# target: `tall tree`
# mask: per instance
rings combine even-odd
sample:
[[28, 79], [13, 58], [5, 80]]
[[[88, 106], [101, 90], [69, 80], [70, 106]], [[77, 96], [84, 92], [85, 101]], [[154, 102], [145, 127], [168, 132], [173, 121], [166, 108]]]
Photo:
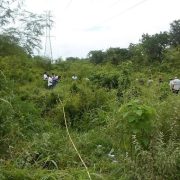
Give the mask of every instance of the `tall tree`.
[[131, 42], [128, 48], [131, 55], [131, 60], [137, 62], [138, 63], [142, 63], [143, 61], [143, 48], [141, 43], [137, 44], [133, 44]]
[[91, 51], [88, 53], [88, 57], [90, 61], [91, 62], [97, 64], [103, 63], [105, 59], [105, 55], [103, 51], [101, 50], [93, 50], [95, 51]]
[[23, 4], [23, 1], [21, 0], [0, 0], [0, 22], [1, 28], [2, 28], [7, 25], [15, 22], [17, 15], [21, 8]]
[[173, 21], [170, 25], [170, 34], [171, 44], [176, 47], [176, 46], [180, 45], [180, 19], [178, 20]]
[[47, 23], [46, 16], [45, 14], [36, 14], [23, 9], [23, 1], [21, 0], [0, 0], [0, 24], [1, 26], [0, 31], [0, 35], [11, 37], [11, 40], [14, 40], [14, 43], [24, 48], [28, 54], [33, 54], [34, 50], [38, 50], [41, 46], [41, 37], [44, 33], [44, 28], [48, 27], [52, 28], [53, 21], [50, 19], [49, 23]]
[[14, 41], [13, 37], [9, 36], [0, 35], [0, 56], [8, 56], [6, 55], [10, 56], [12, 55], [23, 56], [27, 56], [27, 54], [24, 49], [25, 48], [23, 48], [16, 43], [15, 44], [15, 39]]
[[151, 35], [145, 34], [142, 35], [142, 40], [141, 40], [144, 53], [147, 57], [150, 62], [157, 61], [161, 62], [163, 58], [163, 54], [165, 50], [168, 46], [169, 44], [169, 36], [167, 32], [161, 32], [158, 34]]
[[130, 59], [131, 55], [129, 50], [125, 48], [109, 48], [106, 52], [106, 59], [111, 61], [111, 63], [116, 65], [119, 64], [119, 63], [124, 61]]

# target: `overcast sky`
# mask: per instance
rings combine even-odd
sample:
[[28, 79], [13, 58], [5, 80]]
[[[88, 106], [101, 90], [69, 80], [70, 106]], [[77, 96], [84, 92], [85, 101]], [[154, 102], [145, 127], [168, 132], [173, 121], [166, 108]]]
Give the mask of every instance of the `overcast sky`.
[[[161, 31], [169, 31], [170, 23], [180, 18], [180, 0], [25, 0], [26, 9], [28, 9], [37, 13], [42, 13], [45, 11], [51, 11], [51, 13], [55, 22], [54, 26], [51, 32], [52, 37], [51, 39], [53, 58], [64, 57], [86, 57], [89, 51], [94, 50], [105, 50], [111, 47], [127, 48], [130, 43], [138, 43], [143, 33], [153, 34], [158, 33]], [[49, 46], [45, 54], [49, 55]], [[43, 48], [40, 55], [44, 55], [44, 50]], [[45, 42], [42, 43], [43, 47], [45, 46]]]

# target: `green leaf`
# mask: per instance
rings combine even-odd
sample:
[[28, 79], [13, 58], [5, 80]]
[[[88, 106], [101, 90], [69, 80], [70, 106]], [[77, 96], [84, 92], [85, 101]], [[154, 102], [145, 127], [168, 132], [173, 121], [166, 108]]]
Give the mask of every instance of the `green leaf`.
[[129, 116], [128, 118], [128, 122], [130, 122], [130, 123], [136, 120], [137, 119], [133, 116]]
[[141, 116], [143, 112], [142, 110], [137, 110], [136, 113], [137, 115]]
[[127, 112], [123, 114], [123, 118], [126, 118], [129, 114], [129, 112]]

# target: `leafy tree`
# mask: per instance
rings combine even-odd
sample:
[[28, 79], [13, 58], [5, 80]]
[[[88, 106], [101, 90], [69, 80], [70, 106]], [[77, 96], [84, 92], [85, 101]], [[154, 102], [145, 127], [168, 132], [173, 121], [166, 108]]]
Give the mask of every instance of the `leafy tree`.
[[128, 60], [131, 56], [131, 55], [128, 49], [124, 48], [109, 48], [106, 52], [106, 56], [107, 60], [110, 60], [112, 64], [115, 64], [116, 65], [123, 61]]
[[8, 56], [13, 55], [24, 56], [22, 55], [26, 56], [27, 55], [24, 49], [21, 47], [16, 43], [15, 42], [14, 38], [10, 36], [8, 36], [0, 35], [0, 56], [5, 56], [9, 55]]
[[35, 14], [26, 10], [22, 8], [23, 6], [23, 1], [19, 0], [12, 0], [4, 1], [6, 0], [1, 0], [0, 3], [0, 26], [1, 24], [0, 34], [4, 36], [11, 37], [11, 41], [13, 40], [15, 44], [17, 44], [25, 49], [27, 53], [32, 54], [35, 49], [37, 50], [41, 47], [40, 42], [41, 44], [41, 39], [39, 38], [43, 35], [44, 31], [43, 31], [45, 27], [51, 27], [53, 23], [52, 19], [47, 23], [46, 19], [46, 15], [42, 14]]
[[88, 53], [88, 57], [90, 61], [91, 62], [97, 64], [103, 63], [105, 59], [105, 55], [103, 51], [101, 50], [94, 50], [96, 51], [91, 51]]
[[[24, 1], [20, 0], [0, 0], [0, 21], [1, 29], [4, 25], [5, 26], [9, 24], [14, 23], [15, 20], [17, 16], [17, 14], [19, 11], [23, 3], [22, 2]], [[13, 5], [13, 6], [10, 5], [14, 4]]]
[[142, 37], [142, 45], [144, 53], [144, 55], [146, 55], [149, 61], [152, 62], [156, 60], [160, 61], [161, 62], [163, 58], [163, 54], [165, 50], [169, 44], [169, 36], [167, 32], [161, 32], [158, 34], [153, 35], [143, 34]]
[[142, 44], [133, 44], [131, 43], [128, 48], [131, 55], [131, 56], [132, 61], [139, 62], [137, 63], [142, 63], [143, 59], [143, 49]]
[[176, 47], [176, 46], [180, 45], [180, 20], [177, 20], [173, 21], [170, 25], [170, 36], [171, 44]]

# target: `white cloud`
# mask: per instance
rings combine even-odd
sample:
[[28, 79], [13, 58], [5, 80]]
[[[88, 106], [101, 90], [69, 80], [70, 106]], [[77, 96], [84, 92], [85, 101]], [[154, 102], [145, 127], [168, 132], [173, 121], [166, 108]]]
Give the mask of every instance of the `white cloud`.
[[35, 12], [42, 12], [48, 10], [50, 10], [54, 17], [55, 26], [51, 34], [56, 37], [51, 39], [52, 43], [54, 57], [56, 58], [61, 56], [66, 57], [72, 56], [85, 57], [90, 50], [101, 49], [106, 49], [110, 47], [128, 47], [129, 43], [137, 43], [143, 33], [153, 34], [162, 31], [169, 30], [170, 23], [175, 20], [180, 18], [179, 8], [180, 4], [179, 0], [103, 0], [34, 0], [26, 0], [27, 8]]

